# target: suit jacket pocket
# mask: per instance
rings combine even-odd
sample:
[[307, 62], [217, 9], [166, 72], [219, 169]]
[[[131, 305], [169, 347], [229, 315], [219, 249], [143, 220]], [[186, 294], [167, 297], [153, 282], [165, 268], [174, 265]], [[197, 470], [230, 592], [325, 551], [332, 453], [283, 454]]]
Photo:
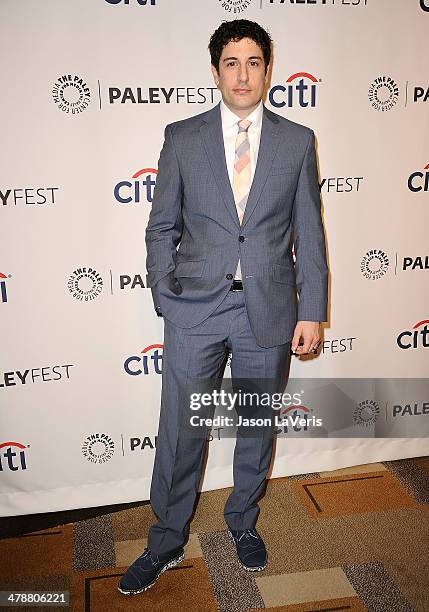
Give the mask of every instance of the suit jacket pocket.
[[294, 269], [281, 264], [273, 263], [273, 280], [276, 282], [287, 284], [294, 286], [296, 286], [295, 273]]
[[203, 273], [204, 267], [207, 259], [200, 259], [202, 260], [185, 261], [177, 263], [174, 272], [174, 277], [201, 277]]
[[281, 175], [288, 174], [296, 172], [297, 168], [290, 166], [272, 166], [270, 173], [272, 175]]

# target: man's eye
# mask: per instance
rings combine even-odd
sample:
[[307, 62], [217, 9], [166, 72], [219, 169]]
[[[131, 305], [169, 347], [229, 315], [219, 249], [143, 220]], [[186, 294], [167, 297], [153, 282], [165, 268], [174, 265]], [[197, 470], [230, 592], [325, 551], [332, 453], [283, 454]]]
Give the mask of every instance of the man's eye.
[[227, 66], [231, 66], [235, 65], [235, 62], [233, 61], [231, 61], [227, 63]]

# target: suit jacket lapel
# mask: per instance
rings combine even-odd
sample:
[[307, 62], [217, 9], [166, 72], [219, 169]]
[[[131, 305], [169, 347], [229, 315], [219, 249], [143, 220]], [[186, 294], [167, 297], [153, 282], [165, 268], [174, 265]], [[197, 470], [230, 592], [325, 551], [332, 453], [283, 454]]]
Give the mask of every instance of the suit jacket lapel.
[[241, 227], [245, 226], [257, 204], [266, 181], [279, 144], [278, 129], [278, 120], [276, 116], [265, 108], [264, 105], [260, 141], [256, 166], [254, 175], [245, 210]]
[[224, 203], [234, 223], [238, 226], [240, 226], [233, 193], [228, 174], [226, 163], [221, 118], [220, 107], [219, 104], [205, 114], [204, 122], [200, 128], [200, 132], [207, 155]]

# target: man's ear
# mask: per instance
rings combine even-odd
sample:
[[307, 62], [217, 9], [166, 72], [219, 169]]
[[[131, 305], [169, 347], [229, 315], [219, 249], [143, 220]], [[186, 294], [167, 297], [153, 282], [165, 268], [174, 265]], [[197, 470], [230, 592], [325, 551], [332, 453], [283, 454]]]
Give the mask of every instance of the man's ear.
[[215, 83], [217, 86], [219, 82], [219, 77], [218, 73], [216, 69], [213, 65], [211, 65], [211, 69]]

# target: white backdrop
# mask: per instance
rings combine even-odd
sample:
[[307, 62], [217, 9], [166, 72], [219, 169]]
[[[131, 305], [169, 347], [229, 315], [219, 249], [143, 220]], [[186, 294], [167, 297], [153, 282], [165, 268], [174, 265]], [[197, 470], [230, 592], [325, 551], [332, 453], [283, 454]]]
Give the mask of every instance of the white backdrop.
[[[134, 501], [148, 498], [158, 420], [162, 361], [162, 320], [155, 317], [150, 292], [145, 286], [145, 232], [165, 124], [208, 110], [220, 99], [211, 78], [207, 39], [222, 20], [243, 16], [266, 26], [275, 41], [274, 66], [266, 104], [271, 110], [312, 128], [316, 134], [330, 273], [330, 320], [324, 330], [324, 343], [318, 358], [292, 362], [292, 377], [340, 378], [347, 377], [425, 378], [428, 374], [428, 309], [429, 83], [427, 63], [429, 48], [429, 2], [425, 0], [295, 0], [73, 0], [0, 0], [1, 124], [0, 226], [1, 236], [0, 281], [0, 514], [5, 516]], [[355, 438], [278, 438], [273, 477], [336, 468], [363, 463], [429, 454], [429, 438], [403, 435], [406, 428], [423, 433], [429, 412], [428, 388], [391, 382], [381, 384], [377, 398], [379, 412], [371, 412], [371, 396], [356, 396], [353, 417]], [[231, 463], [234, 439], [212, 440], [204, 484], [204, 490], [232, 485]], [[367, 437], [377, 426], [387, 437]]]

